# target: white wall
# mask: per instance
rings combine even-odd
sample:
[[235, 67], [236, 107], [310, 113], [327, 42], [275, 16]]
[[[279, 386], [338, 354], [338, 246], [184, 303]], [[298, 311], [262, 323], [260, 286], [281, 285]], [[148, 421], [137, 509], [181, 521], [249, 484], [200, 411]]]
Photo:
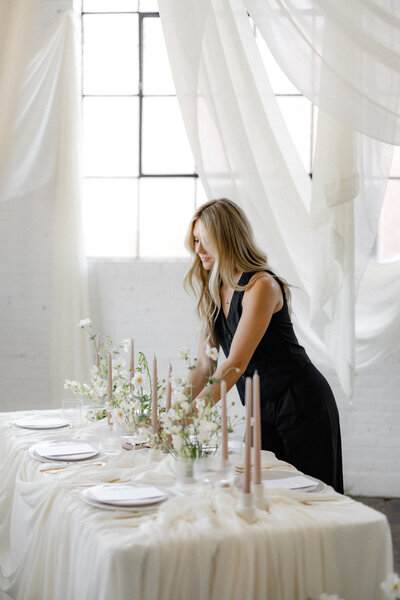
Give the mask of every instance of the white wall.
[[[49, 209], [51, 197], [43, 197], [39, 194], [28, 210], [22, 199], [10, 204], [0, 204], [0, 411], [56, 406], [60, 399], [51, 397], [49, 340], [50, 336], [49, 313], [51, 305], [51, 266], [49, 262]], [[91, 311], [90, 315], [99, 331], [112, 336], [115, 341], [133, 336], [137, 350], [142, 350], [148, 357], [157, 352], [160, 372], [166, 374], [169, 360], [178, 369], [181, 363], [175, 355], [180, 346], [187, 345], [195, 352], [197, 347], [197, 325], [194, 313], [194, 301], [186, 295], [182, 288], [182, 280], [187, 265], [183, 262], [89, 261], [89, 276]], [[353, 405], [344, 397], [334, 376], [325, 372], [335, 392], [341, 417], [346, 489], [355, 494], [400, 496], [400, 394], [400, 354], [396, 354], [357, 375], [356, 390]], [[41, 21], [44, 30], [58, 17], [58, 10], [68, 8], [70, 0], [46, 0]], [[35, 252], [24, 251], [27, 240], [34, 241]]]

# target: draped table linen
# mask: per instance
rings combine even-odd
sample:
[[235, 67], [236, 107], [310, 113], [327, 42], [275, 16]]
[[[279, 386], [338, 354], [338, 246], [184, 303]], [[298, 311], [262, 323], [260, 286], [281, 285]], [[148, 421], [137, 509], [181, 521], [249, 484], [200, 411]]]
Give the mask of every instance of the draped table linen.
[[[245, 599], [296, 600], [317, 599], [322, 592], [335, 593], [347, 600], [374, 600], [383, 598], [379, 585], [392, 569], [392, 546], [389, 526], [384, 515], [329, 488], [320, 493], [285, 490], [269, 490], [266, 496], [266, 510], [257, 510], [257, 523], [249, 524], [236, 514], [239, 493], [237, 489], [213, 490], [203, 486], [191, 495], [183, 495], [176, 486], [174, 457], [146, 450], [126, 451], [111, 457], [100, 457], [87, 464], [55, 465], [37, 461], [29, 455], [29, 448], [39, 441], [75, 437], [86, 439], [101, 435], [104, 424], [100, 422], [71, 430], [33, 431], [12, 429], [9, 422], [26, 413], [1, 413], [0, 418], [1, 489], [0, 494], [0, 600], [128, 600], [241, 600]], [[99, 509], [85, 503], [79, 493], [88, 486], [104, 482], [132, 482], [163, 486], [171, 491], [171, 497], [156, 510], [148, 513], [131, 513]], [[263, 452], [262, 469], [297, 471], [292, 466], [277, 460], [272, 453]]]

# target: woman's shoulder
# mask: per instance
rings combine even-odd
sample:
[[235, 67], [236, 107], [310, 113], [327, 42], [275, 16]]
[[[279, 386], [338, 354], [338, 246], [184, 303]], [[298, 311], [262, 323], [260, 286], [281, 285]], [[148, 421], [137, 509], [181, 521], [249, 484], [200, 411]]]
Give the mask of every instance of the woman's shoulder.
[[244, 294], [244, 300], [252, 298], [257, 298], [260, 300], [271, 300], [272, 297], [275, 300], [278, 310], [282, 307], [284, 300], [283, 290], [277, 277], [271, 271], [261, 270], [247, 274], [249, 275], [247, 283], [247, 287]]

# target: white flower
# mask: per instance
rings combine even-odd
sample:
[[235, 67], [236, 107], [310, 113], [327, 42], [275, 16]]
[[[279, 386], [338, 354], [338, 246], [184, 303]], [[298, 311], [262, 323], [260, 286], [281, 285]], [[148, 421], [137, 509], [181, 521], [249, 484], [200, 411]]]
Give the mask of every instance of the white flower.
[[119, 408], [112, 408], [111, 413], [113, 424], [117, 425], [121, 424], [124, 420], [125, 415], [123, 410]]
[[131, 342], [129, 338], [122, 340], [120, 346], [123, 351], [127, 353], [129, 351]]
[[181, 389], [185, 387], [186, 384], [185, 384], [184, 380], [179, 377], [175, 376], [171, 376], [170, 379], [171, 387], [174, 392]]
[[112, 368], [116, 370], [122, 369], [125, 365], [126, 364], [124, 359], [122, 357], [118, 356], [112, 359]]
[[399, 576], [395, 573], [389, 573], [386, 578], [384, 582], [381, 583], [381, 588], [384, 592], [387, 599], [390, 600], [397, 600], [400, 596], [400, 580]]
[[215, 361], [218, 359], [218, 355], [219, 353], [217, 348], [213, 347], [212, 347], [208, 344], [207, 344], [205, 352], [208, 357]]
[[84, 318], [86, 319], [81, 319], [79, 323], [79, 326], [83, 328], [83, 327], [88, 326], [92, 324], [92, 320], [89, 318]]
[[190, 403], [186, 401], [182, 401], [184, 402], [181, 402], [181, 407], [183, 411], [183, 412], [188, 413], [190, 411], [191, 407]]
[[184, 360], [188, 360], [190, 353], [190, 349], [187, 347], [184, 346], [180, 348], [177, 354], [180, 359]]
[[132, 377], [132, 382], [136, 389], [142, 386], [144, 381], [143, 376], [140, 372], [137, 372], [133, 378]]
[[183, 391], [179, 391], [175, 393], [175, 398], [177, 403], [181, 404], [187, 401], [187, 399], [186, 395]]
[[172, 438], [172, 440], [173, 446], [176, 452], [179, 453], [182, 447], [183, 442], [182, 441], [181, 437], [178, 435], [174, 435], [173, 433]]
[[99, 372], [99, 368], [96, 365], [92, 365], [90, 372], [92, 377], [96, 376], [96, 374], [97, 376]]
[[323, 593], [319, 596], [319, 600], [342, 600], [338, 595], [334, 594], [331, 594]]

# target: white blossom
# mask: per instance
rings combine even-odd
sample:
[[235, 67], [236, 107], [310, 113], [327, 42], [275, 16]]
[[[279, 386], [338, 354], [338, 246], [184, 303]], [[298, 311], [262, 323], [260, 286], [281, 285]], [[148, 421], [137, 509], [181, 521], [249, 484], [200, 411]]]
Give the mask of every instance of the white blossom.
[[184, 360], [188, 360], [190, 354], [190, 350], [188, 347], [182, 346], [179, 350], [177, 354], [180, 359]]
[[385, 595], [388, 600], [396, 600], [400, 598], [400, 580], [399, 576], [395, 573], [389, 573], [384, 581], [381, 585], [381, 589], [384, 591]]
[[138, 371], [132, 379], [132, 382], [136, 389], [142, 386], [143, 384], [144, 379], [142, 374], [139, 372]]
[[208, 357], [210, 358], [214, 361], [216, 361], [218, 358], [219, 353], [217, 348], [216, 347], [212, 347], [208, 344], [207, 344], [205, 352]]
[[181, 404], [181, 408], [183, 411], [183, 412], [187, 413], [189, 412], [191, 408], [191, 404], [187, 401], [183, 401]]
[[125, 413], [122, 409], [117, 407], [118, 408], [113, 408], [111, 411], [112, 420], [114, 425], [119, 425], [124, 422], [125, 417]]
[[92, 324], [92, 320], [90, 318], [80, 319], [79, 325], [82, 329], [83, 328]]
[[172, 442], [175, 450], [178, 454], [181, 451], [183, 443], [183, 441], [180, 435], [172, 435]]
[[120, 346], [123, 351], [127, 353], [129, 351], [131, 343], [131, 341], [129, 338], [125, 338], [127, 339], [122, 340]]

